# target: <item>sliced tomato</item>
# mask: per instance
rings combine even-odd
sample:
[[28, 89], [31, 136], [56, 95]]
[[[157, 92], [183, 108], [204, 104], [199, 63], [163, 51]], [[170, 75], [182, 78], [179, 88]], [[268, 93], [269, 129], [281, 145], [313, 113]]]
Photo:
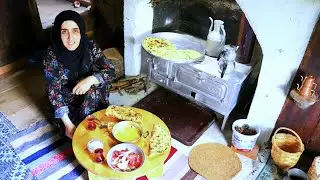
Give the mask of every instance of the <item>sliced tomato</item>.
[[126, 149], [120, 150], [120, 152], [128, 152], [129, 151], [127, 147]]
[[112, 156], [112, 160], [116, 159], [120, 154], [120, 152], [116, 150], [116, 151], [113, 152]]
[[129, 154], [127, 158], [129, 161], [135, 162], [137, 159], [137, 154], [136, 154], [132, 152], [132, 153]]
[[130, 153], [128, 156], [129, 164], [128, 164], [131, 169], [134, 169], [140, 167], [140, 166], [142, 162], [142, 157], [139, 155], [135, 153]]
[[142, 156], [138, 155], [137, 154], [137, 158], [135, 166], [136, 164], [136, 168], [140, 167], [142, 163], [142, 159], [143, 161]]

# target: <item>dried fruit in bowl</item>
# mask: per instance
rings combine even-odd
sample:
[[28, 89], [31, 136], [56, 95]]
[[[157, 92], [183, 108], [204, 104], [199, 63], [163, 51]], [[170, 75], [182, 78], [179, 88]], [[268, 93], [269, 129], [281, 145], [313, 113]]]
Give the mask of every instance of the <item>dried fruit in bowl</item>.
[[240, 133], [240, 134], [247, 135], [253, 135], [257, 134], [256, 130], [252, 128], [247, 124], [243, 124], [245, 125], [240, 126], [242, 127], [238, 126], [235, 127], [236, 131]]

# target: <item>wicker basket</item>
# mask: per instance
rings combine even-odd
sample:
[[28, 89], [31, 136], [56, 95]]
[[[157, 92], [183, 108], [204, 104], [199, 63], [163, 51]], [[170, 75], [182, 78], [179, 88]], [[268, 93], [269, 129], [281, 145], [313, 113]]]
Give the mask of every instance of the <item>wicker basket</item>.
[[315, 157], [313, 162], [311, 166], [308, 171], [307, 176], [308, 174], [308, 179], [311, 180], [320, 180], [320, 172], [317, 172], [316, 168], [317, 164], [320, 164], [320, 156], [316, 156], [318, 157]]
[[[283, 127], [279, 127], [275, 132], [272, 138], [272, 146], [271, 155], [273, 160], [278, 167], [284, 170], [288, 169], [294, 166], [295, 166], [304, 150], [304, 145], [299, 135], [294, 131], [288, 128]], [[292, 133], [293, 134], [283, 133], [277, 133], [281, 130], [286, 130]]]

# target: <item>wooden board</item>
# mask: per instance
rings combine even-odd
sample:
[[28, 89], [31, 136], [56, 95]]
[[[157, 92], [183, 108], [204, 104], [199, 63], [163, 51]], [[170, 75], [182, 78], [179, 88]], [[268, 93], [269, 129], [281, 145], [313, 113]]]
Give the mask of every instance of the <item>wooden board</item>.
[[200, 106], [170, 91], [162, 88], [159, 88], [134, 105], [134, 106], [151, 112], [161, 118], [167, 125], [170, 130], [171, 134], [173, 138], [190, 147], [204, 132], [213, 122], [215, 118], [215, 114], [207, 108]]
[[15, 73], [9, 75], [8, 77], [0, 78], [0, 111], [5, 114], [10, 121], [20, 130], [22, 130], [28, 127], [32, 124], [40, 120], [47, 119], [48, 115], [48, 109], [49, 103], [45, 95], [43, 81], [42, 72], [34, 69], [26, 71], [19, 71]]
[[[320, 152], [320, 146], [319, 135], [320, 111], [320, 103], [319, 101], [314, 104], [306, 109], [302, 109], [297, 106], [292, 98], [288, 94], [286, 101], [278, 118], [275, 130], [279, 127], [284, 126], [292, 129], [298, 133], [303, 141], [306, 149], [312, 151], [316, 152]], [[318, 85], [317, 89], [315, 90], [317, 94], [320, 94], [320, 56], [320, 20], [318, 20], [303, 59], [296, 74], [292, 84], [292, 89], [297, 87], [297, 83], [301, 84], [301, 80], [300, 75], [313, 75], [316, 79], [315, 81]]]
[[26, 63], [26, 59], [23, 59], [16, 61], [9, 64], [5, 65], [1, 67], [0, 68], [0, 75], [2, 75], [9, 72], [18, 70], [19, 69], [23, 69], [21, 68], [25, 67]]
[[235, 152], [239, 154], [243, 155], [253, 160], [256, 160], [259, 152], [260, 146], [257, 144], [256, 144], [253, 149], [252, 151], [242, 151], [237, 149], [233, 146], [231, 146], [231, 149]]
[[[76, 157], [80, 164], [84, 167], [89, 171], [95, 174], [103, 177], [114, 178], [123, 178], [128, 179], [128, 178], [144, 176], [145, 175], [156, 167], [163, 166], [165, 160], [170, 152], [170, 148], [166, 150], [163, 154], [154, 156], [151, 159], [147, 156], [144, 165], [138, 170], [134, 172], [130, 173], [121, 173], [114, 171], [108, 166], [106, 162], [101, 163], [97, 163], [93, 162], [92, 157], [87, 148], [87, 143], [92, 139], [97, 139], [101, 140], [104, 144], [104, 149], [105, 155], [110, 148], [119, 143], [108, 132], [106, 128], [101, 129], [97, 128], [92, 131], [86, 129], [87, 120], [85, 119], [80, 123], [75, 132], [73, 137], [72, 144], [73, 150]], [[153, 114], [142, 109], [134, 108], [137, 111], [142, 114], [143, 120], [141, 124], [144, 131], [147, 130], [151, 131], [154, 124], [158, 124], [162, 127], [169, 132], [169, 130], [165, 123], [159, 118]], [[114, 121], [115, 120], [105, 115], [105, 110], [101, 110], [93, 114], [95, 117], [103, 123], [106, 123], [110, 121]], [[146, 144], [146, 138], [142, 138], [136, 143], [147, 155], [149, 148]]]

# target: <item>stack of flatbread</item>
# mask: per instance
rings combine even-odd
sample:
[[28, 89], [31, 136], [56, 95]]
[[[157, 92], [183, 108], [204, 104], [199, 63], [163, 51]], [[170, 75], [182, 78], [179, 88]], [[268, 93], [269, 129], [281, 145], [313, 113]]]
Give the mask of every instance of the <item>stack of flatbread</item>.
[[157, 56], [162, 57], [166, 56], [168, 52], [172, 52], [171, 51], [176, 49], [176, 48], [171, 42], [167, 40], [162, 38], [152, 37], [148, 37], [144, 39], [143, 43], [143, 47], [149, 52]]
[[134, 108], [111, 105], [111, 106], [108, 107], [105, 112], [107, 116], [112, 116], [119, 119], [120, 120], [132, 121], [140, 123], [143, 119], [141, 114], [133, 109]]
[[164, 129], [159, 125], [154, 125], [150, 140], [150, 143], [149, 156], [153, 156], [157, 154], [161, 154], [171, 147], [171, 137], [169, 132]]
[[209, 180], [224, 180], [231, 179], [241, 170], [242, 166], [241, 162], [238, 156], [228, 147], [224, 145], [216, 143], [206, 143], [197, 146], [193, 148], [190, 154], [189, 159], [189, 166], [195, 171], [204, 177]]
[[197, 51], [190, 49], [177, 49], [174, 44], [166, 39], [162, 38], [154, 37], [148, 37], [144, 39], [143, 44], [142, 44], [145, 50], [152, 54], [168, 60], [188, 60], [200, 58], [202, 55]]

